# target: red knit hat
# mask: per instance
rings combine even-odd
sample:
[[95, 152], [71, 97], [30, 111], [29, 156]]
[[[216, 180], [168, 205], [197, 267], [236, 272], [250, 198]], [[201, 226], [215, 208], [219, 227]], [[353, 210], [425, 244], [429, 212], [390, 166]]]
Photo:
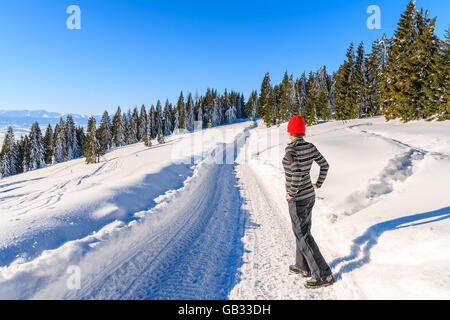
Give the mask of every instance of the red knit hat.
[[300, 116], [297, 115], [292, 118], [289, 123], [287, 129], [288, 132], [296, 134], [305, 134], [306, 130], [304, 119]]

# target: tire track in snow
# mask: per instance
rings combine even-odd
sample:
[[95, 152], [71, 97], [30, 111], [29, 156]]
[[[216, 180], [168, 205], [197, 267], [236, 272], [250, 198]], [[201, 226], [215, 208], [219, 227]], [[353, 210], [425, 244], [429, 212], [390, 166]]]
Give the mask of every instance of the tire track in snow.
[[[129, 246], [121, 253], [113, 252], [112, 264], [84, 277], [81, 291], [65, 293], [64, 298], [81, 299], [226, 299], [237, 280], [237, 269], [242, 262], [243, 250], [242, 238], [245, 230], [247, 212], [241, 209], [242, 203], [237, 183], [235, 164], [211, 164], [203, 162], [197, 166], [197, 172], [181, 189], [147, 213], [148, 221], [143, 220], [140, 231], [144, 231], [144, 238], [131, 240]], [[247, 130], [237, 137], [233, 143], [227, 144], [225, 148], [235, 148], [235, 144], [247, 135]], [[95, 257], [91, 255], [94, 259], [85, 263], [95, 265]], [[151, 222], [156, 222], [154, 228]]]

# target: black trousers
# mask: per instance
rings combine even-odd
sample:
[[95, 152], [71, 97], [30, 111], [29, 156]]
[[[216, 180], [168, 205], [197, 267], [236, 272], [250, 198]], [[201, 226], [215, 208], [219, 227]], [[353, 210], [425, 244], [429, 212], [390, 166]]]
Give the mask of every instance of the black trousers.
[[288, 202], [290, 216], [291, 218], [293, 230], [296, 240], [296, 266], [305, 271], [310, 271], [313, 278], [317, 279], [328, 276], [332, 274], [331, 270], [322, 255], [311, 233], [311, 217], [312, 209], [315, 203], [315, 196], [304, 200], [296, 201], [292, 200]]

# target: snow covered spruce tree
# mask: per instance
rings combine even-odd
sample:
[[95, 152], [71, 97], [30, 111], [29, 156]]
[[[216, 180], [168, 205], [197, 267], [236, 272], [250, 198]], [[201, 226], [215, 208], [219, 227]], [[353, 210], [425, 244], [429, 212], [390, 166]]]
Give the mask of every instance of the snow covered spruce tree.
[[264, 77], [261, 87], [260, 93], [258, 101], [258, 105], [257, 116], [262, 117], [266, 125], [269, 126], [276, 124], [274, 120], [276, 116], [274, 96], [274, 89], [271, 84], [270, 75], [267, 71]]
[[439, 51], [439, 42], [434, 32], [435, 19], [428, 19], [429, 12], [417, 11], [415, 1], [411, 1], [402, 15], [390, 44], [387, 54], [387, 63], [383, 85], [384, 102], [383, 107], [383, 112], [387, 120], [399, 118], [403, 121], [422, 119], [431, 119], [433, 115], [437, 113], [436, 97], [432, 91], [428, 90], [433, 78]]
[[231, 123], [235, 121], [237, 117], [237, 112], [236, 105], [233, 100], [233, 94], [228, 94], [226, 89], [223, 98], [223, 105], [225, 112], [225, 122], [227, 123]]
[[0, 153], [0, 171], [1, 177], [8, 177], [17, 174], [17, 160], [18, 162], [16, 144], [13, 130], [11, 126], [10, 126], [4, 138], [3, 144]]
[[184, 100], [183, 92], [181, 90], [180, 95], [177, 103], [177, 107], [176, 108], [179, 116], [178, 123], [178, 127], [181, 131], [182, 130], [186, 129], [186, 106]]
[[84, 143], [85, 139], [84, 128], [81, 126], [77, 126], [76, 129], [76, 133], [78, 145], [78, 149], [80, 150], [80, 156], [84, 156]]
[[304, 106], [305, 106], [308, 101], [307, 93], [306, 88], [307, 82], [306, 75], [307, 74], [303, 73], [300, 78], [296, 80], [295, 85], [296, 92], [295, 93], [295, 104], [294, 115], [302, 115]]
[[47, 127], [43, 140], [44, 152], [44, 159], [45, 163], [49, 165], [52, 164], [53, 157], [54, 153], [54, 135], [53, 130], [51, 125], [49, 124]]
[[165, 135], [169, 135], [172, 134], [173, 130], [173, 118], [174, 120], [173, 113], [173, 108], [171, 102], [170, 104], [167, 98], [166, 100], [163, 113], [164, 121], [164, 133]]
[[157, 136], [157, 140], [159, 144], [164, 144], [165, 142], [165, 138], [162, 126], [159, 131]]
[[102, 116], [100, 125], [97, 131], [98, 131], [97, 134], [102, 151], [103, 152], [105, 153], [111, 149], [113, 144], [112, 130], [112, 126], [111, 121], [109, 115], [107, 111], [105, 111]]
[[143, 141], [147, 130], [147, 114], [145, 106], [146, 105], [142, 105], [140, 110], [138, 124], [138, 136], [137, 134], [138, 141]]
[[[23, 145], [24, 137], [22, 134], [19, 141], [16, 141], [15, 146], [17, 159], [16, 164], [16, 174], [24, 173], [23, 172], [23, 164], [24, 154]], [[1, 163], [1, 159], [0, 161]]]
[[122, 117], [122, 112], [120, 106], [119, 106], [113, 118], [112, 125], [112, 133], [113, 143], [115, 147], [120, 147], [125, 145], [125, 130]]
[[137, 107], [136, 106], [131, 114], [129, 110], [129, 131], [128, 144], [133, 144], [138, 142], [139, 141], [138, 136], [138, 131], [139, 115]]
[[434, 113], [434, 118], [440, 121], [446, 120], [450, 120], [450, 96], [449, 98], [450, 84], [450, 24], [445, 32], [445, 40], [440, 42], [440, 47], [434, 62], [433, 72], [428, 80], [427, 85], [424, 89], [425, 93], [429, 98], [427, 102], [427, 109]]
[[45, 156], [43, 144], [43, 140], [41, 130], [38, 123], [36, 122], [32, 125], [29, 136], [30, 160], [30, 170], [38, 169], [46, 165], [44, 160]]
[[265, 75], [261, 85], [258, 101], [258, 105], [257, 114], [258, 117], [265, 117], [266, 113], [266, 106], [268, 102], [269, 99], [269, 95], [271, 95], [272, 87], [270, 81], [270, 75], [268, 71]]
[[336, 77], [336, 82], [333, 99], [335, 103], [335, 118], [338, 120], [354, 119], [358, 117], [358, 110], [359, 112], [357, 101], [358, 98], [354, 89], [355, 66], [354, 47], [352, 42], [346, 54], [347, 59], [337, 72]]
[[285, 122], [290, 120], [294, 114], [295, 98], [295, 88], [294, 84], [293, 75], [289, 76], [287, 70], [284, 74], [283, 82], [282, 82], [280, 87], [281, 91], [280, 116], [280, 122]]
[[68, 159], [67, 154], [66, 141], [66, 137], [64, 127], [65, 129], [65, 124], [62, 118], [61, 118], [59, 122], [55, 127], [54, 136], [54, 153], [52, 163], [59, 163], [67, 160]]
[[318, 123], [317, 110], [317, 100], [319, 92], [319, 84], [317, 78], [311, 70], [309, 75], [306, 88], [308, 96], [308, 99], [302, 111], [302, 116], [304, 119], [306, 125], [309, 126], [314, 125]]
[[189, 93], [187, 99], [185, 109], [186, 107], [186, 115], [185, 119], [186, 125], [186, 130], [191, 131], [195, 130], [194, 129], [194, 101], [191, 93]]
[[354, 74], [353, 78], [351, 82], [354, 92], [356, 100], [355, 110], [355, 114], [357, 114], [357, 118], [362, 118], [367, 112], [367, 95], [366, 64], [365, 57], [364, 44], [365, 43], [361, 42], [358, 47], [356, 53], [356, 58], [354, 68]]
[[366, 60], [366, 69], [367, 93], [366, 114], [369, 116], [374, 116], [380, 114], [382, 106], [382, 83], [384, 75], [385, 65], [386, 42], [387, 42], [386, 38], [383, 35], [383, 39], [375, 40], [372, 44], [371, 52], [367, 55]]
[[125, 111], [122, 116], [122, 125], [124, 129], [124, 137], [125, 141], [124, 145], [126, 145], [130, 144], [130, 136], [131, 138], [130, 131], [130, 126], [131, 112], [129, 108], [128, 110], [125, 114]]
[[220, 125], [222, 122], [222, 113], [220, 107], [220, 102], [219, 97], [217, 94], [213, 100], [212, 112], [211, 114], [210, 123], [211, 127], [214, 127]]
[[30, 147], [28, 135], [25, 135], [23, 140], [22, 143], [23, 160], [22, 161], [22, 172], [28, 172], [30, 169]]
[[249, 120], [253, 120], [256, 117], [258, 100], [258, 95], [256, 90], [253, 90], [245, 106], [245, 111], [248, 116]]
[[294, 114], [295, 96], [295, 90], [293, 78], [293, 75], [289, 76], [287, 71], [286, 71], [282, 82], [280, 86], [281, 101], [280, 102], [279, 119], [282, 123], [290, 120]]
[[84, 152], [87, 164], [96, 163], [100, 162], [100, 156], [102, 153], [102, 149], [96, 133], [96, 123], [95, 118], [91, 116], [88, 122], [88, 126], [84, 146]]
[[75, 126], [73, 119], [71, 115], [68, 115], [66, 119], [65, 126], [64, 130], [65, 130], [66, 152], [67, 156], [67, 160], [71, 160], [75, 158], [78, 158], [81, 154], [80, 150], [78, 148], [78, 144], [76, 135]]
[[196, 124], [195, 127], [196, 125], [195, 129], [198, 129], [198, 126], [201, 130], [203, 127], [203, 108], [201, 103], [199, 100], [198, 106], [196, 108], [196, 120], [199, 125]]
[[144, 145], [148, 147], [152, 146], [152, 140], [150, 127], [149, 129], [148, 127], [145, 135], [144, 138]]
[[157, 136], [159, 133], [163, 128], [163, 115], [162, 106], [160, 101], [158, 98], [155, 110], [154, 119], [154, 130]]
[[437, 87], [437, 92], [435, 93], [435, 97], [439, 97], [438, 101], [439, 109], [437, 113], [437, 119], [441, 121], [446, 120], [450, 120], [450, 52], [450, 24], [446, 31], [445, 37], [445, 41], [442, 41], [435, 69], [434, 77], [433, 77], [431, 86]]

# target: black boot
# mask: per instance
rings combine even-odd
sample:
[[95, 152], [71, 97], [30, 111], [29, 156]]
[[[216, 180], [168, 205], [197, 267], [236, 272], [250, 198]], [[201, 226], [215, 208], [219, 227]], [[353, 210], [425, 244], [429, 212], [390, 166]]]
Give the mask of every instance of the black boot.
[[311, 277], [311, 273], [308, 271], [303, 270], [294, 265], [290, 265], [292, 266], [289, 266], [289, 271], [294, 274], [298, 274], [305, 278], [307, 277]]

